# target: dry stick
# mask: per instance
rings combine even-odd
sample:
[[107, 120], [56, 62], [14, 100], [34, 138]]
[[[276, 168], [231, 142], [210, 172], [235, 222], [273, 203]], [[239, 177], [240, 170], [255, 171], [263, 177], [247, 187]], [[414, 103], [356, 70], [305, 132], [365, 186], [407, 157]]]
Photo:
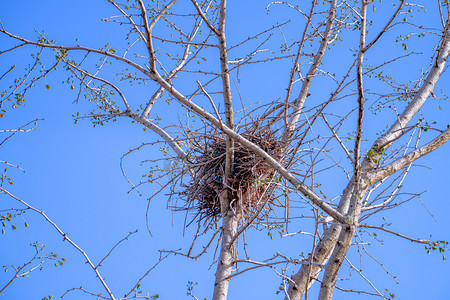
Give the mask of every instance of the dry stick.
[[[147, 271], [136, 283], [130, 291], [125, 295], [124, 299], [127, 299], [132, 292], [136, 290], [135, 289], [145, 277], [147, 277], [151, 271], [155, 269], [158, 265], [170, 255], [170, 252], [168, 255], [167, 253], [164, 257], [160, 256], [159, 260], [150, 268]], [[146, 299], [148, 299], [147, 297]]]
[[377, 293], [378, 295], [379, 296], [385, 299], [388, 299], [380, 293], [380, 292], [375, 286], [367, 277], [362, 274], [362, 271], [361, 271], [352, 264], [346, 256], [345, 259], [351, 267], [353, 269], [371, 286]]
[[28, 208], [36, 212], [46, 219], [46, 221], [50, 223], [64, 238], [65, 242], [66, 240], [83, 255], [86, 261], [95, 272], [98, 278], [112, 300], [115, 300], [115, 298], [104, 279], [100, 274], [98, 270], [98, 266], [94, 266], [90, 259], [84, 250], [82, 249], [69, 238], [67, 233], [65, 233], [50, 219], [47, 216], [44, 212], [37, 209], [33, 207], [21, 199], [13, 195], [9, 192], [1, 187], [0, 186], [0, 190], [14, 199], [18, 201], [24, 205]]
[[4, 73], [0, 78], [0, 81], [9, 73], [15, 68], [15, 65], [14, 65], [12, 66], [11, 66], [9, 70]]
[[217, 109], [211, 97], [205, 90], [199, 81], [197, 81], [197, 83], [205, 95], [206, 95], [214, 109], [216, 116], [220, 123], [220, 129], [223, 129], [223, 124], [221, 120], [221, 118]]
[[[18, 45], [11, 48], [7, 50], [1, 51], [0, 50], [0, 55], [4, 54], [8, 52], [13, 51], [26, 45], [28, 44], [24, 43], [19, 45]], [[3, 29], [3, 26], [1, 25], [1, 29]], [[1, 21], [0, 23], [1, 24]]]
[[150, 67], [152, 71], [156, 71], [156, 65], [155, 63], [156, 59], [153, 47], [152, 36], [152, 30], [155, 25], [160, 18], [166, 13], [177, 0], [172, 0], [169, 4], [168, 3], [160, 13], [156, 16], [155, 16], [150, 24], [148, 24], [148, 19], [146, 9], [144, 4], [142, 0], [138, 0], [140, 7], [145, 28], [146, 34], [146, 43], [148, 51], [150, 58]]
[[136, 148], [129, 150], [127, 153], [123, 154], [121, 158], [120, 159], [120, 167], [123, 175], [128, 182], [133, 187], [126, 193], [130, 193], [132, 190], [136, 190], [140, 197], [141, 196], [142, 196], [141, 192], [139, 191], [137, 186], [133, 184], [133, 183], [128, 177], [125, 172], [125, 170], [123, 166], [124, 158], [133, 152], [139, 150], [147, 144], [145, 144], [143, 143], [142, 145]]
[[298, 62], [301, 55], [301, 50], [303, 49], [303, 45], [306, 38], [307, 31], [309, 27], [312, 18], [312, 14], [313, 14], [316, 2], [316, 0], [312, 0], [311, 8], [304, 31], [303, 32], [302, 38], [299, 45], [298, 50], [290, 76], [285, 101], [285, 106], [284, 110], [285, 118], [285, 126], [287, 129], [287, 112], [289, 105], [288, 105], [294, 81], [294, 77], [296, 72], [298, 69]]
[[[200, 253], [195, 256], [190, 256], [190, 254], [189, 252], [186, 256], [193, 259], [196, 259], [203, 255], [207, 250], [214, 240], [217, 233], [221, 232], [221, 229], [217, 230], [216, 231], [213, 235], [209, 242], [203, 247], [204, 249]], [[191, 249], [190, 250], [191, 252]]]
[[66, 290], [66, 292], [61, 296], [61, 300], [62, 300], [70, 293], [74, 291], [81, 291], [91, 296], [93, 296], [97, 297], [97, 300], [100, 299], [110, 299], [106, 297], [101, 295], [102, 294], [96, 294], [85, 289], [82, 286], [78, 288], [73, 288]]
[[[267, 203], [271, 198], [270, 199], [270, 195], [268, 195], [266, 199], [261, 205], [251, 218], [249, 219], [245, 225], [241, 227], [239, 231], [233, 236], [228, 247], [229, 250], [233, 244], [238, 237], [250, 226], [264, 208]], [[267, 185], [266, 189], [264, 191], [261, 196], [261, 198], [262, 198], [270, 186], [271, 185]], [[271, 194], [273, 194], [274, 190], [272, 188]]]
[[340, 145], [343, 149], [352, 163], [353, 163], [353, 159], [350, 154], [350, 153], [341, 140], [329, 123], [323, 114], [323, 112], [321, 115], [324, 120], [326, 124], [329, 128], [335, 138], [339, 143]]
[[380, 32], [375, 38], [373, 38], [375, 39], [362, 49], [363, 54], [364, 53], [373, 46], [384, 33], [388, 30], [389, 26], [393, 21], [398, 14], [399, 14], [402, 7], [405, 1], [406, 0], [402, 0], [397, 10], [396, 11], [390, 19], [385, 26]]
[[363, 242], [363, 241], [358, 232], [356, 233], [361, 242], [361, 245], [365, 253], [370, 257], [383, 268], [386, 272], [388, 274], [394, 279], [397, 284], [399, 283], [395, 275], [390, 272], [384, 265], [381, 261], [380, 261], [366, 249], [366, 247]]
[[130, 236], [138, 232], [138, 229], [134, 230], [136, 231], [129, 232], [129, 234], [124, 238], [115, 244], [104, 258], [97, 264], [96, 268], [99, 268], [106, 259], [110, 256], [117, 246], [118, 246], [123, 242], [126, 240], [128, 240]]
[[[237, 84], [234, 78], [233, 77], [233, 82], [238, 93], [242, 108], [242, 109], [244, 116], [245, 122], [248, 122], [246, 121], [248, 116], [246, 113], [246, 108], [245, 108], [241, 94]], [[240, 112], [239, 110], [237, 113]], [[238, 125], [239, 127], [239, 124]]]
[[390, 230], [383, 227], [376, 226], [370, 225], [362, 224], [358, 226], [361, 228], [368, 228], [381, 230], [392, 234], [397, 236], [408, 240], [413, 242], [425, 244], [431, 245], [432, 241], [423, 239], [417, 239], [411, 238], [402, 234]]
[[205, 43], [195, 42], [179, 41], [175, 40], [171, 40], [167, 39], [157, 36], [153, 35], [153, 39], [159, 40], [163, 42], [186, 45], [201, 46], [207, 47], [218, 48], [218, 45]]
[[[234, 277], [250, 270], [262, 267], [268, 267], [272, 269], [274, 269], [274, 264], [288, 263], [288, 262], [292, 263], [292, 260], [289, 260], [274, 262], [267, 263], [249, 260], [237, 259], [234, 262], [249, 263], [257, 265], [253, 267], [250, 267], [241, 271], [229, 276], [227, 279]], [[298, 264], [304, 265], [308, 265], [312, 264], [310, 262], [302, 261], [296, 261], [293, 263]], [[290, 281], [292, 281], [290, 278], [286, 276], [281, 276], [284, 278]], [[276, 274], [280, 275], [279, 273]]]

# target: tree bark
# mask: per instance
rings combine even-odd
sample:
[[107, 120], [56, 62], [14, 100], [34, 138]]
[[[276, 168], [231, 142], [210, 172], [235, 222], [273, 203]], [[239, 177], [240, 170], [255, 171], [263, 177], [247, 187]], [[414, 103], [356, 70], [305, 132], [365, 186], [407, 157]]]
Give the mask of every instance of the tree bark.
[[[233, 175], [234, 161], [234, 145], [235, 141], [230, 136], [226, 136], [226, 152], [224, 176], [223, 180], [225, 184], [220, 196], [222, 220], [222, 240], [218, 264], [215, 276], [215, 282], [213, 300], [226, 300], [230, 281], [230, 277], [234, 263], [235, 255], [235, 247], [233, 238], [237, 231], [239, 220], [238, 214], [240, 209], [236, 203], [235, 208], [237, 209], [233, 209], [233, 194], [230, 189], [231, 183], [230, 179]], [[222, 0], [220, 6], [219, 30], [217, 31], [219, 45], [223, 94], [225, 109], [226, 126], [234, 131], [234, 115], [233, 111], [227, 52], [225, 33], [225, 23], [227, 0]]]
[[[239, 220], [238, 215], [228, 207], [227, 208], [223, 207], [226, 212], [222, 218], [223, 223], [222, 228], [222, 239], [219, 258], [216, 271], [213, 300], [223, 300], [227, 299], [228, 290], [230, 281], [230, 277], [235, 259], [235, 249], [234, 245], [231, 245], [232, 240], [237, 231]], [[228, 202], [231, 194], [228, 190], [224, 190], [221, 197], [221, 201], [222, 205]]]

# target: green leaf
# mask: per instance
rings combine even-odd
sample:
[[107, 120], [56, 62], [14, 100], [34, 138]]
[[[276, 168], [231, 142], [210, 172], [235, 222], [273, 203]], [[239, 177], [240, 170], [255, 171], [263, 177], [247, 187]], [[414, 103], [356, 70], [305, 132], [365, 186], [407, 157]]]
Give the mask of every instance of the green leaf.
[[51, 86], [47, 84], [46, 87], [47, 91], [48, 90], [52, 87]]
[[13, 231], [17, 229], [18, 228], [14, 225], [12, 225], [12, 229]]

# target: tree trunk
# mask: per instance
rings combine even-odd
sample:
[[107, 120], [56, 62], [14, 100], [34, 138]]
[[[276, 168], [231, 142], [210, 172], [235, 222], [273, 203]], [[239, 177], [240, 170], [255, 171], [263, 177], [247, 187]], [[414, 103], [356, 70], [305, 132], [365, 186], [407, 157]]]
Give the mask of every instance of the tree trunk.
[[221, 197], [222, 211], [227, 211], [223, 215], [222, 240], [219, 259], [215, 276], [216, 277], [215, 282], [213, 300], [223, 300], [227, 299], [227, 296], [231, 273], [235, 258], [235, 249], [234, 245], [231, 245], [232, 239], [237, 232], [239, 221], [239, 216], [229, 207], [223, 207], [225, 203], [230, 203], [232, 202], [227, 200], [231, 198], [231, 194], [228, 190], [224, 190]]

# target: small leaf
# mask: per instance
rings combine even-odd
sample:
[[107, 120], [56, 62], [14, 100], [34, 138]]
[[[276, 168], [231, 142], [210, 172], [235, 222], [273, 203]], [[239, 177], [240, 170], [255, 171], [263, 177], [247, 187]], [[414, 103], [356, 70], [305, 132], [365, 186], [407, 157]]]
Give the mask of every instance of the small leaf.
[[12, 229], [13, 231], [17, 229], [18, 228], [14, 225], [12, 225]]
[[46, 84], [46, 89], [48, 90], [52, 87], [50, 85]]

